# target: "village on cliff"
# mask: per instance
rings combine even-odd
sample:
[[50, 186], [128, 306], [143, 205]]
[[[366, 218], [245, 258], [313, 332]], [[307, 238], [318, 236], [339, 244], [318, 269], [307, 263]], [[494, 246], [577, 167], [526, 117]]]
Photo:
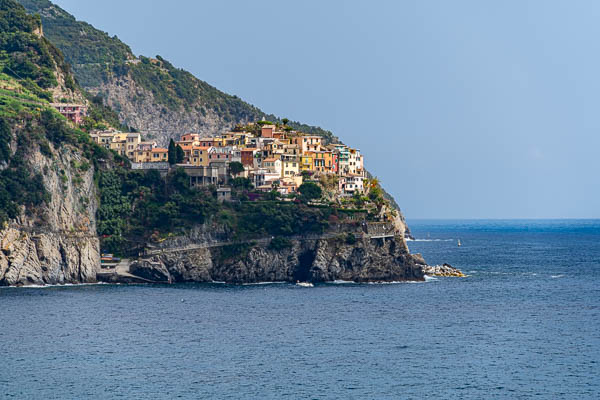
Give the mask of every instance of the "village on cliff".
[[[364, 159], [359, 150], [337, 143], [325, 144], [322, 136], [308, 135], [293, 130], [284, 124], [278, 125], [265, 120], [238, 126], [233, 131], [210, 137], [203, 137], [195, 133], [185, 133], [174, 144], [179, 155], [177, 161], [169, 158], [169, 149], [158, 146], [156, 141], [145, 140], [142, 133], [130, 133], [111, 130], [91, 133], [91, 137], [98, 145], [114, 151], [130, 160], [132, 169], [168, 171], [171, 166], [182, 167], [190, 178], [190, 186], [215, 185], [219, 187], [217, 194], [227, 200], [229, 177], [247, 178], [257, 191], [269, 192], [274, 190], [283, 195], [296, 193], [306, 177], [335, 176], [338, 196], [345, 197], [363, 193], [365, 180]], [[58, 111], [73, 123], [79, 124], [86, 108], [77, 105], [52, 104]]]

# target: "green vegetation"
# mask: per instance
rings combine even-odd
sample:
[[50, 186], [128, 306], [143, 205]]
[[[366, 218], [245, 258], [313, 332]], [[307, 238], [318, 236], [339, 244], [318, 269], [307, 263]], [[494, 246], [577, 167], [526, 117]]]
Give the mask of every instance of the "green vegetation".
[[307, 201], [315, 200], [321, 198], [322, 194], [322, 190], [320, 186], [313, 182], [305, 182], [297, 189], [301, 194], [302, 200]]
[[156, 231], [167, 233], [177, 228], [182, 229], [204, 222], [206, 218], [216, 212], [218, 205], [211, 193], [192, 190], [188, 187], [189, 178], [182, 169], [177, 169], [163, 180], [157, 171], [133, 171], [120, 166], [113, 169], [100, 172], [98, 182], [101, 204], [97, 212], [98, 224], [98, 233], [103, 236], [103, 248], [118, 253], [123, 253], [134, 243], [146, 240]]
[[242, 163], [235, 161], [229, 164], [230, 173], [234, 176], [235, 176], [243, 172], [244, 171], [244, 167]]
[[[101, 236], [102, 250], [122, 254], [135, 253], [138, 245], [184, 231], [197, 224], [212, 222], [228, 227], [232, 239], [246, 241], [266, 235], [273, 236], [269, 247], [282, 249], [290, 245], [289, 235], [322, 232], [344, 212], [325, 204], [317, 206], [311, 201], [323, 198], [323, 192], [319, 183], [307, 182], [300, 187], [300, 196], [283, 200], [277, 191], [263, 194], [252, 191], [252, 184], [247, 178], [237, 177], [232, 180], [234, 202], [221, 204], [216, 199], [215, 187], [193, 189], [189, 187], [189, 178], [182, 169], [174, 169], [163, 179], [157, 171], [131, 171], [127, 160], [92, 143], [86, 131], [112, 126], [126, 130], [120, 126], [117, 114], [103, 103], [103, 98], [85, 93], [73, 79], [68, 65], [62, 55], [47, 39], [36, 36], [35, 32], [39, 27], [39, 17], [26, 15], [12, 0], [0, 0], [0, 165], [0, 223], [19, 215], [22, 206], [29, 210], [50, 200], [40, 176], [27, 162], [27, 153], [36, 145], [46, 157], [54, 157], [52, 149], [68, 146], [81, 152], [84, 159], [71, 165], [74, 184], [82, 184], [81, 174], [93, 166], [99, 191], [99, 207], [97, 211], [97, 231]], [[142, 58], [136, 63], [128, 47], [118, 40], [74, 18], [46, 0], [20, 0], [29, 10], [42, 13], [45, 35], [66, 52], [68, 61], [73, 63], [79, 81], [86, 87], [94, 87], [114, 76], [129, 74], [140, 85], [153, 93], [155, 99], [168, 110], [188, 110], [205, 114], [214, 113], [228, 122], [255, 120], [265, 116], [260, 110], [193, 77], [190, 73], [176, 68], [160, 57], [156, 59]], [[89, 114], [80, 129], [71, 128], [62, 116], [47, 107], [52, 98], [48, 89], [56, 85], [57, 70], [65, 77], [65, 85], [76, 92], [81, 91], [90, 102]], [[325, 142], [338, 141], [331, 132], [273, 116], [266, 117], [286, 130], [293, 129], [325, 137]], [[372, 195], [351, 200], [357, 208], [354, 212], [373, 212], [361, 208], [383, 203], [376, 189]], [[182, 149], [174, 145], [174, 152], [168, 156], [172, 163], [182, 159]], [[249, 247], [234, 247], [222, 251], [226, 258], [230, 252], [248, 251]], [[68, 182], [67, 174], [62, 170], [59, 176], [65, 186]], [[232, 174], [242, 171], [232, 162]], [[325, 188], [335, 183], [326, 181]]]
[[116, 36], [111, 37], [107, 34], [82, 21], [78, 21], [71, 15], [47, 0], [20, 0], [19, 2], [31, 13], [36, 13], [42, 16], [44, 35], [63, 52], [67, 60], [73, 67], [79, 83], [85, 87], [97, 86], [107, 80], [110, 76], [122, 74], [125, 70], [127, 60], [133, 57], [130, 48], [122, 42]]
[[276, 250], [281, 250], [283, 249], [292, 247], [292, 243], [288, 238], [282, 237], [274, 237], [270, 242], [268, 247], [271, 249]]
[[355, 244], [357, 240], [355, 236], [352, 232], [348, 232], [345, 236], [345, 243], [350, 245], [354, 245]]
[[232, 237], [238, 240], [267, 235], [286, 236], [311, 232], [322, 232], [328, 225], [328, 219], [333, 210], [326, 208], [315, 208], [283, 201], [243, 201], [239, 203], [217, 203], [215, 188], [193, 189], [189, 187], [189, 178], [182, 168], [175, 169], [165, 179], [161, 178], [157, 171], [134, 171], [119, 166], [111, 170], [101, 171], [98, 175], [98, 186], [100, 190], [100, 206], [97, 213], [98, 232], [102, 237], [102, 246], [104, 250], [120, 254], [125, 254], [136, 249], [135, 245], [144, 243], [154, 235], [166, 235], [177, 231], [182, 232], [191, 227], [212, 220], [230, 227]]
[[67, 61], [72, 65], [78, 81], [84, 88], [97, 88], [110, 79], [129, 74], [141, 86], [153, 93], [154, 99], [168, 110], [188, 109], [206, 115], [211, 111], [223, 118], [225, 122], [234, 123], [263, 118], [285, 125], [289, 128], [311, 134], [323, 136], [326, 143], [339, 141], [331, 132], [321, 128], [279, 118], [273, 115], [267, 115], [259, 109], [243, 101], [234, 95], [229, 95], [198, 79], [188, 72], [177, 68], [158, 55], [155, 60], [141, 56], [138, 62], [133, 62], [136, 58], [129, 47], [115, 36], [111, 36], [82, 21], [77, 21], [73, 16], [47, 0], [18, 0], [31, 13], [36, 13], [41, 15], [45, 36], [63, 52]]
[[88, 115], [83, 118], [83, 123], [81, 126], [82, 129], [88, 132], [94, 129], [100, 130], [104, 130], [111, 126], [119, 129], [124, 132], [128, 131], [132, 131], [132, 129], [120, 123], [118, 115], [114, 110], [104, 104], [102, 96], [93, 96], [85, 91], [81, 90], [89, 102]]
[[185, 156], [184, 150], [178, 145], [176, 145], [172, 138], [170, 141], [168, 147], [168, 161], [170, 165], [173, 165], [177, 163], [183, 163]]
[[261, 111], [236, 97], [228, 95], [198, 79], [188, 72], [177, 68], [158, 55], [155, 60], [141, 56], [139, 63], [129, 65], [129, 71], [133, 79], [144, 88], [152, 92], [155, 100], [170, 110], [176, 110], [183, 109], [204, 112], [211, 111], [222, 117], [225, 122], [235, 122], [239, 120], [256, 119], [262, 115]]
[[177, 161], [177, 153], [174, 140], [170, 139], [168, 147], [168, 161], [170, 165], [174, 165]]
[[42, 26], [39, 17], [28, 15], [23, 8], [19, 6], [12, 0], [0, 0], [0, 65], [1, 71], [23, 81], [30, 90], [40, 95], [44, 93], [43, 89], [55, 86], [57, 82], [54, 72], [58, 62], [60, 67], [65, 67], [63, 58], [59, 57], [55, 49], [47, 40], [39, 38], [33, 33]]
[[46, 102], [42, 99], [37, 97], [14, 78], [0, 72], [0, 117], [9, 118], [15, 118], [25, 115], [38, 114]]
[[[66, 78], [67, 86], [76, 87], [70, 75], [69, 69], [60, 52], [46, 39], [38, 36], [40, 25], [40, 18], [28, 15], [22, 7], [12, 0], [0, 0], [0, 100], [0, 224], [17, 217], [24, 205], [26, 213], [32, 213], [39, 206], [50, 201], [50, 196], [44, 186], [42, 177], [28, 161], [30, 154], [37, 149], [47, 157], [52, 158], [51, 144], [58, 148], [68, 145], [78, 149], [87, 160], [92, 160], [97, 168], [97, 160], [109, 157], [108, 151], [95, 145], [87, 134], [68, 125], [65, 118], [49, 107], [48, 101], [52, 99], [50, 93], [42, 90], [57, 85], [55, 74], [60, 70]], [[75, 174], [73, 181], [76, 185], [82, 182], [81, 173], [92, 167], [88, 161], [83, 160], [74, 164]], [[67, 179], [65, 171], [60, 171], [59, 177], [64, 186]], [[50, 170], [45, 166], [43, 173], [47, 174]]]
[[0, 170], [0, 227], [9, 219], [13, 219], [20, 215], [22, 205], [29, 209], [49, 201], [50, 197], [43, 184], [42, 177], [39, 173], [33, 172], [26, 164], [25, 157], [36, 137], [29, 125], [27, 129], [31, 135], [25, 134], [17, 136], [17, 148], [15, 153], [11, 155], [9, 144], [13, 137], [10, 129], [11, 121], [0, 117], [0, 164], [7, 167]]

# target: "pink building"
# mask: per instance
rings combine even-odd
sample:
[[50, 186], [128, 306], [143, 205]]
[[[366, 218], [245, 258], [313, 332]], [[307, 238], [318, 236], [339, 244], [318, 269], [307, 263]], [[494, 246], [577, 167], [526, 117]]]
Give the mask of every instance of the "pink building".
[[62, 115], [70, 121], [76, 124], [80, 124], [84, 121], [82, 119], [86, 114], [88, 108], [84, 105], [79, 104], [61, 103], [51, 103], [50, 105], [58, 111]]

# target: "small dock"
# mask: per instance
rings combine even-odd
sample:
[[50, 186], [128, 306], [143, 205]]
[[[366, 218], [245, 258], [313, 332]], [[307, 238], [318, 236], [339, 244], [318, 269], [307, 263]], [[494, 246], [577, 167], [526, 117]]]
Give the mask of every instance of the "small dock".
[[117, 263], [108, 263], [102, 264], [96, 273], [96, 279], [99, 281], [109, 283], [157, 283], [157, 282], [150, 280], [131, 274], [129, 268], [131, 261], [130, 259], [122, 259]]

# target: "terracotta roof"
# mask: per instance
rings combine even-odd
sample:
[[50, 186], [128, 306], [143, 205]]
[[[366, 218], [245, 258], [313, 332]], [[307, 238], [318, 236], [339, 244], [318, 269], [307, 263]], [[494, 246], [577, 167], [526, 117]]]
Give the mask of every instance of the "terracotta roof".
[[155, 148], [151, 150], [151, 152], [156, 153], [163, 153], [168, 152], [168, 149], [164, 148]]

